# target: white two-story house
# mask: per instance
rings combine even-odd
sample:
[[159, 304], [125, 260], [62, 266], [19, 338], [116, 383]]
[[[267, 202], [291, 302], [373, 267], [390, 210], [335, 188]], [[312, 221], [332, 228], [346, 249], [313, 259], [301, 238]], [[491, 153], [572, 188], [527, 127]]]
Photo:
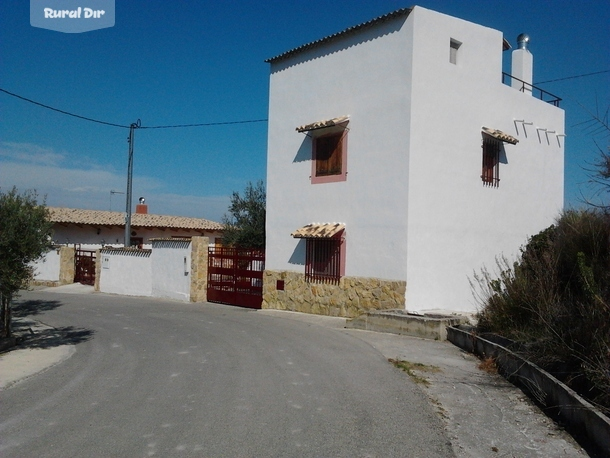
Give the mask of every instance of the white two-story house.
[[[267, 236], [263, 307], [351, 317], [370, 309], [444, 310], [469, 311], [476, 309], [469, 279], [484, 266], [494, 270], [496, 256], [515, 257], [528, 237], [551, 225], [563, 207], [564, 159], [564, 113], [557, 98], [532, 86], [533, 62], [526, 35], [521, 35], [514, 51], [500, 31], [417, 7], [402, 9], [271, 58], [267, 179]], [[502, 58], [512, 58], [512, 75], [502, 75]]]

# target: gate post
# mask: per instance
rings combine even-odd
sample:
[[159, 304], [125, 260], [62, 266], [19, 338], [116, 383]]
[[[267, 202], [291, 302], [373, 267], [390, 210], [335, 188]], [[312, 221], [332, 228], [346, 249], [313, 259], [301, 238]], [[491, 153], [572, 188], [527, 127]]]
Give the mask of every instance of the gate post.
[[190, 297], [190, 302], [207, 302], [207, 296], [208, 257], [209, 237], [195, 236], [191, 238], [191, 274]]
[[60, 249], [60, 264], [59, 281], [59, 285], [63, 285], [70, 284], [74, 283], [75, 269], [75, 247], [63, 246]]
[[100, 290], [100, 278], [102, 270], [101, 268], [102, 262], [101, 253], [101, 249], [97, 249], [96, 252], [96, 261], [95, 272], [94, 291], [99, 292]]

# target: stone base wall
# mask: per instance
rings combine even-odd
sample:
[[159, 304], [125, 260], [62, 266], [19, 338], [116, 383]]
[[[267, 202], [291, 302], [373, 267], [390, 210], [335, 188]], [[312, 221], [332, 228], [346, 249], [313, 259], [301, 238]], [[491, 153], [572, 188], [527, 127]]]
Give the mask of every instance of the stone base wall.
[[73, 247], [63, 246], [60, 249], [60, 266], [59, 285], [65, 285], [74, 283], [75, 269], [75, 250]]
[[102, 270], [101, 268], [102, 262], [102, 258], [101, 251], [99, 248], [96, 252], [95, 274], [94, 289], [94, 291], [99, 292], [100, 290], [100, 279]]
[[[293, 272], [265, 270], [263, 277], [263, 296], [262, 309], [271, 309], [287, 310], [306, 313], [353, 318], [371, 310], [405, 309], [406, 282], [359, 277], [343, 277], [337, 285], [305, 282], [305, 274]], [[284, 281], [284, 290], [277, 290], [278, 282]]]
[[208, 259], [209, 237], [196, 236], [191, 239], [192, 244], [191, 259], [191, 274], [190, 297], [190, 302], [203, 302], [207, 301], [207, 287], [208, 265]]

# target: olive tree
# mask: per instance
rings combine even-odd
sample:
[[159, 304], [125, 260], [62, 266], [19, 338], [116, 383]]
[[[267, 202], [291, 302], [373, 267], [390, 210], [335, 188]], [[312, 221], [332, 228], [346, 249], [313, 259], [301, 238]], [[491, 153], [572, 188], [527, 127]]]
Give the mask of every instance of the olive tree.
[[11, 337], [11, 302], [15, 294], [21, 289], [26, 287], [33, 274], [32, 262], [38, 259], [51, 248], [51, 224], [48, 218], [48, 211], [43, 201], [40, 205], [37, 201], [37, 193], [33, 191], [25, 191], [21, 195], [14, 186], [9, 192], [0, 192], [0, 337]]
[[250, 181], [241, 196], [238, 192], [233, 192], [231, 198], [231, 203], [228, 210], [230, 214], [223, 217], [223, 223], [225, 226], [223, 237], [223, 243], [229, 246], [233, 246], [241, 248], [254, 248], [263, 249], [265, 245], [266, 194], [264, 185], [261, 179], [254, 186]]

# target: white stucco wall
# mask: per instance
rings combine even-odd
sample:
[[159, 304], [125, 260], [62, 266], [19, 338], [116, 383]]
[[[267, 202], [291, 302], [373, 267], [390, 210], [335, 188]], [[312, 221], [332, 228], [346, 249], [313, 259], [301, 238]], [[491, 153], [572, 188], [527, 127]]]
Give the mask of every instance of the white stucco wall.
[[152, 296], [152, 281], [151, 250], [101, 250], [100, 257], [96, 262], [101, 262], [100, 276], [99, 283], [100, 292], [134, 296]]
[[[346, 276], [374, 277], [407, 281], [406, 305], [409, 310], [442, 309], [468, 312], [475, 309], [468, 278], [483, 265], [493, 268], [496, 255], [515, 256], [526, 238], [549, 226], [562, 208], [564, 137], [539, 135], [536, 126], [564, 134], [564, 111], [502, 84], [502, 32], [421, 8], [416, 6], [409, 17], [386, 22], [271, 65], [267, 181], [267, 269], [303, 272], [304, 243], [290, 237], [292, 231], [310, 222], [342, 222], [346, 224]], [[311, 139], [294, 131], [298, 125], [350, 114], [348, 141], [348, 174], [346, 182], [312, 185], [309, 180], [311, 172]], [[517, 145], [504, 144], [505, 154], [501, 159], [499, 188], [482, 185], [482, 126], [502, 130], [520, 139]], [[449, 61], [450, 39], [461, 42], [455, 65]], [[526, 129], [515, 119], [534, 123]]]
[[[564, 138], [538, 136], [536, 126], [564, 134], [564, 111], [501, 83], [502, 34], [497, 31], [419, 8], [415, 12], [411, 137], [407, 279], [407, 309], [473, 310], [475, 305], [468, 279], [483, 266], [495, 269], [495, 257], [503, 255], [513, 260], [527, 238], [552, 224], [563, 206]], [[499, 129], [517, 138], [518, 145], [504, 144], [506, 161], [500, 163], [498, 188], [483, 186], [481, 178], [481, 126]], [[448, 52], [450, 37], [461, 42], [456, 65], [449, 63]], [[534, 122], [525, 131], [515, 120]], [[503, 55], [510, 60], [510, 51]]]
[[[53, 228], [53, 239], [55, 243], [67, 245], [80, 244], [82, 249], [89, 250], [97, 249], [103, 246], [122, 247], [124, 242], [124, 228], [118, 227], [79, 226], [71, 224], [67, 225], [55, 224]], [[216, 238], [222, 238], [221, 232], [209, 231], [179, 230], [152, 228], [144, 228], [136, 227], [132, 229], [137, 233], [134, 237], [142, 237], [144, 241], [143, 248], [152, 248], [151, 238], [157, 238], [182, 237], [199, 236], [206, 236], [210, 238], [211, 243], [214, 243]]]
[[[120, 228], [113, 228], [88, 226], [64, 225], [55, 224], [53, 228], [53, 240], [58, 244], [68, 245], [81, 244], [82, 249], [93, 249], [99, 248], [103, 245], [114, 246], [118, 247], [123, 245], [124, 235], [124, 230]], [[97, 235], [98, 229], [100, 233]]]
[[36, 262], [32, 264], [34, 267], [34, 279], [40, 281], [59, 281], [60, 267], [60, 258], [59, 249], [53, 249], [48, 252], [40, 259]]
[[[267, 183], [267, 236], [266, 269], [303, 272], [305, 242], [290, 237], [291, 232], [311, 222], [342, 222], [346, 224], [346, 276], [373, 276], [391, 279], [404, 279], [406, 275], [406, 244], [407, 214], [405, 206], [407, 189], [407, 160], [409, 129], [408, 110], [410, 103], [410, 47], [406, 46], [412, 30], [402, 19], [390, 21], [314, 50], [304, 52], [291, 59], [271, 65]], [[348, 126], [347, 181], [337, 183], [311, 184], [311, 138], [295, 131], [296, 126], [344, 115], [351, 116]], [[401, 237], [385, 237], [388, 226]]]
[[153, 241], [152, 243], [153, 248], [151, 256], [152, 276], [152, 296], [188, 301], [190, 300], [191, 268], [191, 241], [171, 241], [165, 240]]

